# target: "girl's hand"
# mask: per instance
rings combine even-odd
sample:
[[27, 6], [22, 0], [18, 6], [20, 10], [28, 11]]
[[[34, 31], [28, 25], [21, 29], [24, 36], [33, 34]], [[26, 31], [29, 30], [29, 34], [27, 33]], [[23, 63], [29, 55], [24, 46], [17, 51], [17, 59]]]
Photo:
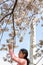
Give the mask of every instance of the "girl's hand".
[[8, 44], [9, 51], [11, 48], [12, 50], [12, 44]]

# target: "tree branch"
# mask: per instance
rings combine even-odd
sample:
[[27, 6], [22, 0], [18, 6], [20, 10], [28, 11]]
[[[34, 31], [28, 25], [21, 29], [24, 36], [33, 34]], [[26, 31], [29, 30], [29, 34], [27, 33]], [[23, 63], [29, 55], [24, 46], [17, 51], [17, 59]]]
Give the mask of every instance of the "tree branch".
[[14, 6], [12, 10], [12, 14], [13, 13], [15, 8], [17, 4], [17, 0], [16, 0], [14, 4]]
[[15, 42], [14, 37], [15, 39], [15, 31], [14, 20], [14, 14], [13, 12], [12, 16], [13, 28], [13, 39], [14, 41], [12, 47], [13, 45], [13, 52], [14, 50], [14, 46]]
[[11, 12], [11, 13], [6, 14], [0, 21], [0, 22], [5, 18], [10, 15], [13, 14], [15, 8], [17, 4], [17, 0], [15, 0], [14, 6]]
[[5, 18], [10, 15], [12, 14], [10, 13], [6, 14], [0, 21], [0, 22]]
[[5, 1], [4, 1], [1, 3], [0, 4], [1, 5], [7, 2], [7, 1], [11, 1], [9, 0]]
[[36, 64], [37, 65], [43, 57], [43, 55]]

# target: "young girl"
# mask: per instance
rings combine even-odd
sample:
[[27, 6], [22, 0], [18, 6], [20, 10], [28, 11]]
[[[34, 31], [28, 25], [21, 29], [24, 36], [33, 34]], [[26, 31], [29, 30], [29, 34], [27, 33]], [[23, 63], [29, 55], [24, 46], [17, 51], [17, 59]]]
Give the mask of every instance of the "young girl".
[[27, 59], [28, 53], [29, 52], [25, 49], [21, 49], [19, 52], [18, 57], [16, 57], [12, 49], [12, 45], [10, 44], [8, 45], [10, 56], [11, 54], [11, 58], [19, 64], [16, 65], [29, 65], [30, 62], [28, 58]]

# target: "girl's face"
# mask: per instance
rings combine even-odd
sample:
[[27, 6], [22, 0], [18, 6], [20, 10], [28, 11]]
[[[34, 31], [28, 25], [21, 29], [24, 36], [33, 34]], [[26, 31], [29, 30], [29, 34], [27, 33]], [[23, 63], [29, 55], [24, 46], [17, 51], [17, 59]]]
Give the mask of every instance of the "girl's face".
[[21, 58], [24, 58], [25, 56], [26, 55], [22, 53], [24, 52], [20, 51], [18, 55], [20, 59]]

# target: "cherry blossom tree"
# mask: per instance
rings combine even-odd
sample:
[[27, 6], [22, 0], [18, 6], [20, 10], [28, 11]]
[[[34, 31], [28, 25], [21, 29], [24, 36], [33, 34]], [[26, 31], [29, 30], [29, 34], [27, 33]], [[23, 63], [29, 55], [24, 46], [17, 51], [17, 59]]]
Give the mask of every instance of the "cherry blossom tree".
[[[33, 60], [34, 57], [34, 61], [37, 58], [42, 55], [43, 52], [43, 50], [41, 50], [42, 47], [43, 46], [43, 40], [41, 40], [39, 41], [40, 42], [39, 45], [37, 45], [40, 49], [35, 49], [35, 55], [34, 52], [33, 52], [34, 50], [33, 49], [36, 48], [36, 37], [35, 37], [35, 33], [36, 31], [35, 30], [36, 30], [36, 26], [41, 22], [40, 19], [43, 20], [43, 15], [42, 15], [43, 14], [43, 0], [0, 0], [0, 35], [1, 35], [1, 38], [0, 38], [0, 44], [4, 33], [4, 32], [9, 32], [9, 28], [7, 27], [7, 25], [11, 26], [11, 29], [12, 29], [11, 33], [9, 33], [10, 39], [7, 39], [6, 42], [7, 42], [6, 45], [5, 44], [2, 44], [2, 48], [0, 50], [8, 50], [7, 46], [10, 43], [12, 44], [13, 47], [13, 51], [15, 47], [18, 47], [18, 46], [16, 46], [16, 41], [15, 41], [15, 37], [18, 36], [19, 39], [19, 42], [22, 42], [23, 41], [23, 35], [25, 35], [28, 28], [30, 28], [30, 31], [29, 34], [30, 34], [30, 39], [33, 40], [30, 42], [30, 49], [32, 49], [32, 50], [30, 50], [30, 57], [31, 58], [30, 61]], [[8, 61], [12, 63], [12, 60], [10, 59], [10, 61]], [[5, 61], [8, 59], [4, 58]], [[9, 59], [9, 54], [6, 55], [8, 56]], [[2, 26], [5, 24], [5, 27]], [[31, 63], [33, 65], [33, 61]], [[43, 24], [41, 25], [43, 27]], [[39, 15], [40, 17], [37, 16]], [[40, 52], [38, 52], [40, 50]], [[22, 35], [23, 32], [23, 35]], [[32, 53], [31, 52], [32, 51]], [[41, 54], [40, 53], [41, 52]], [[8, 43], [8, 44], [7, 44]], [[33, 53], [33, 54], [32, 54]], [[40, 60], [39, 60], [40, 61]], [[37, 64], [37, 63], [36, 64]], [[35, 64], [34, 65], [35, 65]]]

